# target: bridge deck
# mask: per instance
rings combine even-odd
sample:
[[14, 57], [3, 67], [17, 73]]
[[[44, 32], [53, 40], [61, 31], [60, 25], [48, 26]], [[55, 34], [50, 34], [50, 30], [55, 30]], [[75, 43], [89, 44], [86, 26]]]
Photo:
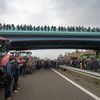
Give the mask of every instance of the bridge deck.
[[83, 35], [89, 36], [93, 35], [94, 36], [100, 36], [100, 32], [80, 32], [74, 31], [76, 32], [66, 31], [22, 31], [18, 30], [20, 31], [16, 30], [0, 30], [0, 34], [7, 34], [5, 35], [13, 34], [11, 35], [16, 34], [21, 35], [22, 34], [23, 35], [28, 34], [29, 36], [29, 34], [33, 35], [31, 34], [36, 35], [73, 35], [76, 36], [74, 35], [78, 36], [76, 35], [85, 36]]

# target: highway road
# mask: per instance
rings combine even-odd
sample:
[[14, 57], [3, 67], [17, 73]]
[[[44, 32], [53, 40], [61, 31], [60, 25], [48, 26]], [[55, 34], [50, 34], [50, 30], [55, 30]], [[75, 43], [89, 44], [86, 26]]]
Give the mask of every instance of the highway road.
[[[20, 89], [18, 93], [13, 96], [13, 100], [96, 100], [96, 98], [93, 94], [93, 97], [88, 94], [90, 93], [85, 92], [81, 89], [78, 87], [74, 85], [70, 82], [60, 75], [55, 71], [51, 69], [46, 69], [48, 70], [40, 69], [42, 70], [37, 70], [36, 72], [31, 75], [27, 75], [24, 77], [20, 77]], [[97, 96], [97, 100], [100, 100], [98, 97]], [[4, 100], [0, 97], [1, 98], [0, 100]]]

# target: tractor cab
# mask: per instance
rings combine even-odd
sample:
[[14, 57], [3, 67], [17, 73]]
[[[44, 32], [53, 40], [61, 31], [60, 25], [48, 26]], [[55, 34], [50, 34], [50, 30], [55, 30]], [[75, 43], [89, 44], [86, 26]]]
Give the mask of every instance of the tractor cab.
[[2, 83], [3, 85], [4, 75], [4, 69], [6, 65], [9, 60], [10, 55], [6, 53], [9, 51], [10, 44], [10, 40], [0, 37], [0, 87]]

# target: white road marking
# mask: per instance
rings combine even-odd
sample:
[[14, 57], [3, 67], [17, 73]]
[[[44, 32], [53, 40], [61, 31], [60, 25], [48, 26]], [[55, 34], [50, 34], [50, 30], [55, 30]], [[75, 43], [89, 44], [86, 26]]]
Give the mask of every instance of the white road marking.
[[89, 95], [96, 100], [100, 100], [100, 98], [94, 94], [90, 92], [81, 86], [71, 80], [57, 71], [53, 69], [52, 70], [65, 79], [80, 89]]

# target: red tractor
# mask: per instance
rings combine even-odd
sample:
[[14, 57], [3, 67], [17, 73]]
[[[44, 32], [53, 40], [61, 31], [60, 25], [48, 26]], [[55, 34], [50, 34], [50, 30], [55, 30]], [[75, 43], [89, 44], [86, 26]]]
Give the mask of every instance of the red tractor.
[[27, 65], [32, 66], [33, 63], [32, 62], [33, 60], [31, 54], [33, 53], [29, 51], [12, 51], [9, 53], [16, 57], [19, 62], [20, 69], [20, 73], [23, 74], [23, 72], [26, 68]]
[[[29, 64], [29, 63], [32, 59], [32, 55], [31, 57], [32, 53], [33, 52], [27, 51], [19, 51], [19, 57], [23, 59], [23, 67], [22, 65], [23, 68], [21, 68], [22, 71], [23, 69], [24, 68], [28, 65], [26, 64]], [[31, 62], [30, 64], [31, 65]]]
[[31, 59], [32, 58], [31, 54], [32, 56], [32, 52], [28, 51], [19, 51], [19, 55], [22, 57], [24, 58], [22, 59], [28, 58], [26, 59]]
[[10, 54], [7, 54], [8, 51], [10, 46], [10, 40], [0, 37], [0, 85], [1, 87], [4, 83], [4, 75], [5, 77], [4, 73], [4, 69], [6, 65], [9, 60]]
[[10, 51], [10, 55], [11, 54], [16, 57], [19, 61], [19, 65], [22, 66], [23, 66], [23, 65], [25, 62], [26, 61], [33, 58], [32, 57], [31, 54], [33, 53], [29, 51]]

